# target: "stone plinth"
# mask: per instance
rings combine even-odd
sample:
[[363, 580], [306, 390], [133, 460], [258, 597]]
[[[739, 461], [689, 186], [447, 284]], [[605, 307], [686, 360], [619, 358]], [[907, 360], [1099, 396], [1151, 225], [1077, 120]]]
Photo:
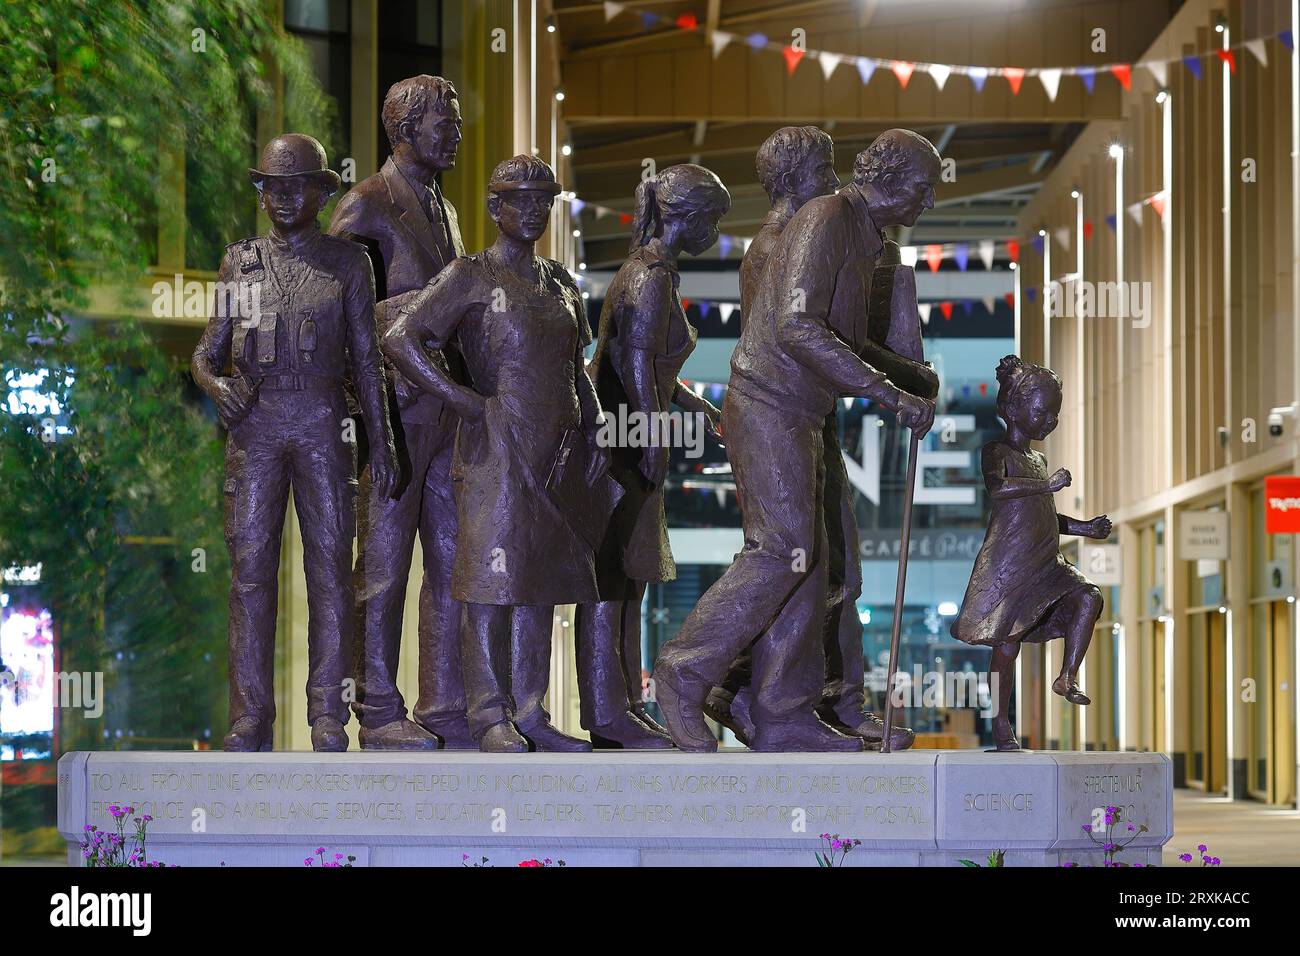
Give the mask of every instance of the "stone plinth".
[[380, 753], [74, 752], [59, 762], [59, 829], [69, 843], [69, 862], [80, 863], [77, 846], [86, 824], [113, 829], [108, 807], [117, 803], [150, 815], [150, 858], [181, 865], [300, 865], [319, 847], [357, 857], [357, 865], [461, 865], [464, 854], [500, 867], [543, 856], [579, 865], [812, 865], [821, 832], [862, 839], [847, 865], [955, 865], [961, 857], [982, 861], [992, 849], [1007, 849], [1007, 866], [1097, 862], [1101, 855], [1081, 828], [1107, 805], [1124, 807], [1124, 821], [1149, 827], [1120, 857], [1124, 862], [1159, 863], [1161, 847], [1172, 837], [1172, 766], [1164, 754], [1087, 752], [987, 753], [976, 751], [915, 751], [891, 754], [761, 754], [740, 750], [707, 755], [635, 750], [579, 754]]

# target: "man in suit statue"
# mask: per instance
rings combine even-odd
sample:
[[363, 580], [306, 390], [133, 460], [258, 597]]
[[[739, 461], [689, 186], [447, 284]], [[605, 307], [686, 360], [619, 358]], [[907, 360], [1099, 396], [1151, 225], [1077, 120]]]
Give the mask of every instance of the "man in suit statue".
[[[851, 490], [841, 451], [837, 418], [833, 410], [822, 425], [825, 480], [823, 501], [828, 540], [829, 586], [825, 633], [826, 679], [818, 714], [823, 721], [841, 731], [878, 744], [883, 736], [883, 720], [864, 711], [865, 664], [862, 643], [862, 630], [856, 605], [862, 586], [858, 531]], [[773, 206], [745, 253], [740, 270], [740, 320], [741, 330], [771, 256], [788, 222], [809, 200], [834, 193], [840, 184], [834, 170], [833, 142], [826, 132], [813, 126], [780, 128], [765, 140], [756, 154], [756, 172]], [[751, 654], [747, 648], [733, 663], [724, 681], [710, 692], [704, 707], [705, 714], [734, 732], [741, 743], [750, 745], [755, 731], [751, 715], [753, 700]], [[915, 739], [909, 728], [895, 727], [891, 736], [891, 750], [907, 749]], [[889, 374], [886, 357], [875, 349], [861, 355], [868, 363]], [[898, 356], [890, 365], [908, 361]], [[926, 374], [918, 367], [912, 374]]]
[[723, 679], [736, 654], [752, 644], [754, 749], [762, 751], [863, 750], [865, 733], [845, 732], [818, 718], [827, 666], [823, 651], [830, 559], [824, 498], [827, 494], [824, 424], [840, 396], [864, 397], [896, 412], [900, 424], [923, 436], [933, 422], [934, 401], [908, 392], [859, 356], [867, 344], [867, 311], [873, 267], [883, 247], [883, 227], [913, 224], [924, 209], [931, 208], [941, 162], [930, 142], [910, 131], [892, 130], [882, 134], [860, 158], [865, 175], [835, 194], [811, 198], [788, 222], [771, 253], [735, 351], [722, 427], [741, 502], [745, 547], [725, 573], [703, 596], [676, 636], [662, 648], [653, 674], [665, 723], [681, 750], [714, 751], [718, 744], [703, 720], [706, 694]]
[[[435, 397], [422, 391], [389, 365], [390, 410], [404, 482], [395, 500], [377, 492], [364, 472], [361, 481], [358, 527], [361, 542], [354, 572], [358, 623], [357, 698], [354, 704], [361, 725], [360, 740], [363, 749], [476, 749], [467, 726], [459, 640], [461, 605], [451, 597], [450, 580], [458, 525], [449, 470], [459, 417]], [[370, 253], [376, 280], [375, 320], [381, 336], [402, 304], [464, 251], [455, 210], [438, 189], [437, 174], [455, 166], [462, 125], [456, 89], [445, 78], [421, 75], [397, 82], [386, 93], [381, 115], [393, 153], [380, 170], [351, 189], [338, 204], [328, 231], [360, 241]], [[419, 600], [419, 697], [410, 720], [396, 682], [405, 595], [417, 530], [425, 565]], [[460, 357], [450, 348], [432, 357], [455, 376], [463, 375]]]

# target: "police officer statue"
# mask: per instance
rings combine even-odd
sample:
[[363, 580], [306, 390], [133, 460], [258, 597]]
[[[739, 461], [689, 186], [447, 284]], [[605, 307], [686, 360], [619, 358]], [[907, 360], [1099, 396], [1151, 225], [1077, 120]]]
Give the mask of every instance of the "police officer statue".
[[280, 542], [291, 487], [302, 534], [308, 602], [308, 714], [315, 751], [346, 751], [348, 708], [343, 686], [351, 654], [354, 619], [351, 569], [356, 497], [355, 427], [348, 415], [343, 383], [350, 376], [368, 426], [371, 472], [376, 485], [392, 495], [398, 475], [385, 398], [386, 385], [374, 321], [374, 279], [369, 259], [360, 244], [321, 234], [316, 219], [341, 178], [327, 167], [324, 148], [310, 136], [288, 133], [270, 140], [250, 176], [272, 225], [267, 235], [230, 244], [220, 266], [220, 283], [239, 285], [239, 302], [255, 304], [249, 315], [230, 315], [220, 297], [192, 359], [194, 380], [211, 397], [228, 432], [225, 460], [225, 534], [232, 561], [229, 633], [230, 729], [223, 743], [226, 751], [270, 750], [275, 710], [272, 688]]

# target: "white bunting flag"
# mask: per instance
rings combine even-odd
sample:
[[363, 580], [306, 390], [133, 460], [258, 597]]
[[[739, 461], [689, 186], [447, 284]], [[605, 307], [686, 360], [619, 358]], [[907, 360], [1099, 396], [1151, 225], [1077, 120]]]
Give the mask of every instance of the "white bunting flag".
[[737, 306], [732, 303], [720, 303], [718, 305], [722, 324], [726, 325]]
[[946, 82], [952, 72], [951, 67], [939, 64], [929, 64], [928, 70], [934, 81], [938, 90], [942, 91]]
[[1071, 230], [1067, 227], [1061, 227], [1053, 231], [1053, 236], [1060, 245], [1066, 249], [1070, 249]]
[[987, 296], [983, 298], [983, 303], [987, 311], [991, 314], [993, 314], [995, 309], [995, 298], [992, 296]]
[[710, 37], [713, 57], [715, 58], [724, 50], [734, 37], [734, 34], [718, 30], [714, 30]]
[[1127, 207], [1127, 212], [1136, 224], [1140, 224], [1142, 216], [1142, 208], [1145, 201], [1139, 201], [1132, 204]]
[[829, 80], [837, 67], [839, 66], [843, 58], [841, 54], [823, 51], [817, 54], [819, 63], [822, 69], [825, 79]]
[[914, 246], [905, 246], [900, 249], [900, 260], [902, 265], [913, 268], [916, 266], [918, 259], [918, 249]]
[[1038, 75], [1043, 86], [1049, 101], [1054, 102], [1056, 98], [1062, 73], [1062, 69], [1055, 68], [1041, 70]]
[[918, 310], [923, 324], [928, 324], [932, 308], [932, 303], [918, 303]]
[[1163, 88], [1167, 86], [1167, 82], [1168, 64], [1164, 61], [1157, 60], [1147, 62], [1143, 64], [1148, 70], [1156, 81], [1159, 87]]
[[992, 270], [995, 251], [995, 242], [992, 240], [985, 240], [978, 243], [978, 255], [987, 270]]
[[1264, 39], [1260, 38], [1252, 40], [1246, 42], [1245, 45], [1250, 51], [1259, 61], [1262, 66], [1268, 67], [1267, 53]]
[[607, 22], [613, 19], [624, 11], [624, 4], [607, 1], [603, 3], [605, 18]]

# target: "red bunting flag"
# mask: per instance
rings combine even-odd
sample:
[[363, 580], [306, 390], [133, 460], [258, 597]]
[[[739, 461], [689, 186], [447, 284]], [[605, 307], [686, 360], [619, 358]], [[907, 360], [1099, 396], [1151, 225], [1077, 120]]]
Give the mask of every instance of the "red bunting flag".
[[988, 389], [988, 383], [983, 381], [979, 383], [979, 390], [981, 395], [983, 396], [987, 395]]
[[953, 304], [950, 300], [946, 302], [940, 303], [940, 309], [946, 321], [951, 319], [953, 311]]
[[932, 272], [937, 272], [943, 259], [942, 245], [936, 244], [925, 246], [925, 258], [928, 265]]
[[1162, 219], [1165, 212], [1165, 199], [1163, 191], [1152, 196], [1148, 201], [1151, 206]]
[[907, 86], [915, 67], [914, 63], [907, 61], [903, 61], [895, 60], [892, 65], [892, 70], [897, 78], [901, 88], [906, 89]]
[[1002, 69], [1002, 74], [1008, 79], [1013, 95], [1018, 95], [1026, 71], [1022, 68], [1007, 67]]
[[1126, 91], [1131, 89], [1131, 66], [1127, 64], [1115, 64], [1110, 67], [1111, 71], [1119, 81]]
[[1092, 220], [1085, 220], [1083, 227], [1083, 232], [1085, 240], [1091, 240], [1093, 233], [1094, 225]]
[[1013, 262], [1018, 262], [1018, 257], [1020, 246], [1019, 242], [1015, 239], [1006, 241], [1006, 246], [1009, 258]]
[[1014, 293], [1010, 292], [1004, 295], [1004, 300], [1007, 302], [1008, 306], [1014, 308], [1015, 298]]
[[698, 27], [698, 22], [696, 16], [692, 13], [687, 13], [678, 17], [675, 22], [678, 27], [685, 31], [695, 31]]
[[692, 301], [688, 298], [683, 298], [681, 299], [683, 310], [688, 309]]
[[802, 50], [796, 49], [790, 45], [786, 45], [783, 49], [783, 55], [785, 59], [788, 74], [792, 75], [801, 60], [806, 53]]
[[620, 213], [619, 218], [621, 224], [626, 225], [630, 224], [633, 218], [631, 214], [625, 213]]
[[1220, 49], [1215, 51], [1217, 57], [1223, 62], [1227, 63], [1231, 74], [1235, 74], [1236, 70], [1236, 61], [1234, 51], [1230, 49]]

